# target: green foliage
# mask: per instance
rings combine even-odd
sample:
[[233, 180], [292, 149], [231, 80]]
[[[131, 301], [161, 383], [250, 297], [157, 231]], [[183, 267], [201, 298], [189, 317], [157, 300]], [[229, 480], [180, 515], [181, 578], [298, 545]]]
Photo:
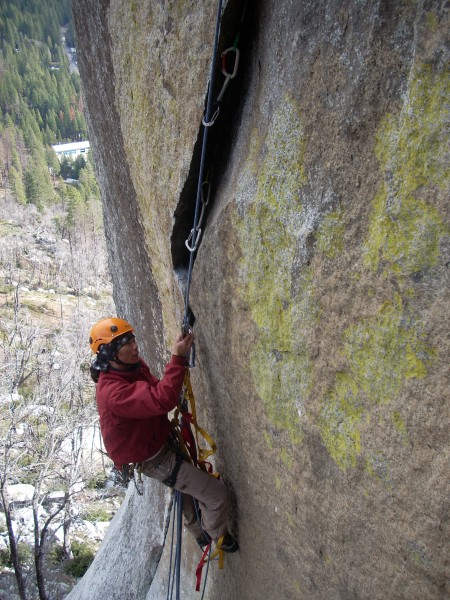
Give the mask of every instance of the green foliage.
[[9, 567], [11, 567], [11, 558], [9, 550], [3, 548], [1, 549], [0, 550], [0, 568]]
[[[87, 481], [86, 486], [89, 489], [102, 489], [105, 487], [106, 479], [107, 479], [103, 471], [96, 474]], [[86, 371], [89, 367], [88, 363], [87, 365], [82, 365], [82, 368], [86, 366]]]
[[21, 204], [26, 204], [26, 196], [25, 187], [23, 182], [21, 170], [20, 171], [16, 170], [14, 166], [11, 166], [9, 172], [9, 182], [11, 190], [15, 197], [17, 201]]
[[[54, 176], [61, 170], [50, 145], [65, 141], [76, 141], [87, 138], [87, 130], [82, 107], [79, 75], [69, 71], [69, 63], [63, 48], [60, 27], [65, 25], [68, 44], [74, 45], [73, 25], [71, 15], [71, 0], [6, 0], [0, 4], [0, 71], [1, 75], [0, 96], [0, 156], [3, 156], [4, 166], [0, 166], [8, 173], [12, 192], [19, 203], [30, 202], [41, 208], [56, 197], [50, 189], [51, 183], [48, 171], [49, 166]], [[77, 178], [85, 165], [79, 161], [70, 169], [74, 172], [66, 176]]]
[[86, 163], [85, 159], [82, 155], [78, 155], [73, 161], [70, 157], [64, 156], [61, 161], [60, 170], [61, 176], [65, 179], [70, 178], [78, 180], [80, 175], [81, 170], [86, 167]]
[[95, 556], [93, 549], [86, 543], [74, 541], [72, 544], [72, 550], [74, 557], [73, 559], [67, 561], [64, 567], [65, 572], [70, 575], [78, 578], [83, 576], [93, 561]]
[[[18, 547], [18, 557], [21, 564], [25, 564], [30, 563], [32, 555], [31, 549], [28, 544], [23, 542], [19, 542]], [[11, 568], [13, 565], [10, 551], [7, 549], [0, 549], [0, 568], [4, 567]]]
[[32, 153], [24, 178], [25, 182], [25, 189], [27, 201], [34, 204], [41, 210], [44, 203], [50, 203], [55, 200], [55, 196], [48, 168], [46, 163], [44, 154], [36, 148]]
[[52, 171], [54, 175], [58, 175], [60, 172], [61, 167], [55, 151], [50, 147], [46, 147], [45, 152], [46, 163], [48, 166]]
[[[89, 159], [84, 169], [81, 170], [78, 178], [83, 193], [86, 201], [93, 199], [98, 199], [100, 196], [99, 190], [93, 168], [92, 163]], [[91, 155], [89, 153], [88, 157]]]
[[54, 544], [50, 549], [48, 553], [48, 557], [51, 564], [57, 565], [63, 562], [65, 555], [63, 546], [58, 544]]
[[109, 522], [112, 517], [111, 512], [107, 510], [100, 505], [93, 505], [86, 508], [86, 511], [80, 516], [84, 519], [91, 522], [101, 521], [102, 522]]

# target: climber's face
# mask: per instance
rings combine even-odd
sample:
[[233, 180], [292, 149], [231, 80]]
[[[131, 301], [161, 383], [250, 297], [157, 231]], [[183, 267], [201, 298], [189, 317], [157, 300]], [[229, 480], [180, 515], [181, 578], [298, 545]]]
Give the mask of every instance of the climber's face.
[[137, 363], [139, 360], [139, 350], [138, 345], [134, 336], [131, 340], [121, 346], [116, 355], [119, 360], [123, 363], [127, 365], [131, 365]]

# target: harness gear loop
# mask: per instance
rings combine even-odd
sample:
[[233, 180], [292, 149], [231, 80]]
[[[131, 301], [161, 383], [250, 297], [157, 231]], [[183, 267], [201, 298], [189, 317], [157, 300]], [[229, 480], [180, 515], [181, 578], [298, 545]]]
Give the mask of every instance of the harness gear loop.
[[128, 486], [132, 479], [139, 495], [143, 496], [143, 491], [144, 483], [142, 477], [142, 463], [131, 463], [122, 465], [121, 472], [122, 481], [125, 487], [129, 487]]

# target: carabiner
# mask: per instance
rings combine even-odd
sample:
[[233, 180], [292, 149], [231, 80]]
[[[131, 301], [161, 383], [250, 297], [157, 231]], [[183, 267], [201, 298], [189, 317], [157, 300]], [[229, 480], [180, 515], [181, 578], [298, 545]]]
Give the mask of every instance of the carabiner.
[[[188, 238], [185, 242], [185, 245], [190, 252], [194, 252], [197, 248], [198, 243], [201, 235], [201, 228], [197, 227], [197, 235], [198, 236], [194, 237], [194, 227], [191, 231]], [[192, 239], [194, 244], [190, 247], [189, 243]]]
[[[230, 47], [223, 51], [221, 55], [222, 61], [222, 72], [224, 76], [233, 79], [236, 75], [238, 70], [239, 60], [240, 53], [238, 47]], [[226, 62], [226, 55], [231, 52], [235, 52], [235, 59], [233, 71], [230, 73], [228, 72]]]
[[210, 121], [208, 123], [205, 119], [205, 115], [202, 119], [202, 124], [206, 127], [208, 127], [213, 126], [220, 112], [220, 106], [217, 106], [216, 110], [212, 117]]
[[193, 333], [192, 327], [190, 325], [188, 321], [184, 321], [181, 328], [181, 332], [183, 335], [187, 335]]

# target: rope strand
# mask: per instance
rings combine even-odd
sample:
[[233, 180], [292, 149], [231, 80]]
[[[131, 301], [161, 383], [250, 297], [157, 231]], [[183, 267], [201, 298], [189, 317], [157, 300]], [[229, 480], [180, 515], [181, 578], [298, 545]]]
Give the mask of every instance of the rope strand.
[[[197, 189], [196, 201], [192, 234], [193, 239], [190, 254], [189, 264], [185, 297], [185, 307], [183, 323], [183, 330], [189, 329], [190, 325], [189, 320], [189, 298], [195, 252], [198, 242], [198, 237], [197, 233], [200, 207], [202, 196], [202, 191], [209, 127], [203, 125], [203, 136], [199, 175]], [[219, 0], [216, 22], [213, 57], [212, 59], [206, 110], [205, 119], [207, 123], [210, 121], [213, 104], [213, 95], [215, 75], [217, 59], [219, 35], [222, 12], [222, 0]]]

